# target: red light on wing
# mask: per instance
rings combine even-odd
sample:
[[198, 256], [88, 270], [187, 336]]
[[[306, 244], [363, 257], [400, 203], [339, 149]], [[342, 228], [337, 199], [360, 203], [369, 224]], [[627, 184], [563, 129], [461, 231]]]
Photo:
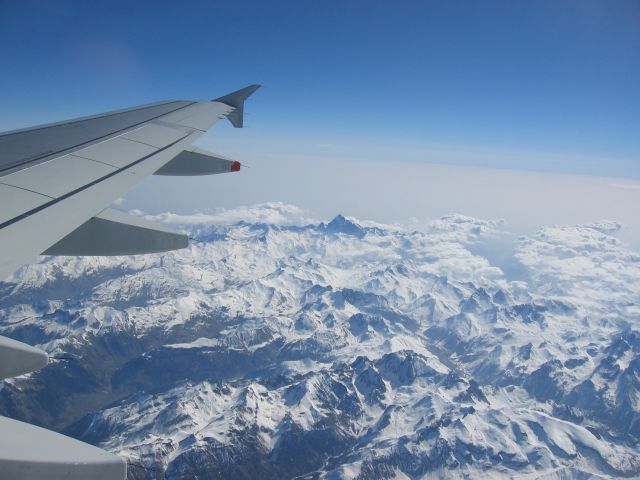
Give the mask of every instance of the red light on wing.
[[240, 171], [241, 165], [242, 164], [238, 161], [233, 161], [232, 165], [231, 166], [230, 172], [236, 172]]

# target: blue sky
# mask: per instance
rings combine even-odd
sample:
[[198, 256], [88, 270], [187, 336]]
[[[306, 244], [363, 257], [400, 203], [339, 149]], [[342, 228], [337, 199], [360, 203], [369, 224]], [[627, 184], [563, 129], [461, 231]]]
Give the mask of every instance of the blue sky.
[[171, 98], [210, 98], [253, 82], [266, 85], [251, 102], [247, 121], [251, 134], [242, 138], [225, 125], [214, 130], [221, 142], [245, 138], [244, 148], [292, 156], [300, 155], [453, 164], [640, 178], [640, 3], [636, 0], [493, 1], [347, 2], [296, 1], [292, 2], [78, 2], [41, 0], [2, 3], [0, 19], [0, 55], [4, 66], [0, 81], [0, 129], [4, 130]]

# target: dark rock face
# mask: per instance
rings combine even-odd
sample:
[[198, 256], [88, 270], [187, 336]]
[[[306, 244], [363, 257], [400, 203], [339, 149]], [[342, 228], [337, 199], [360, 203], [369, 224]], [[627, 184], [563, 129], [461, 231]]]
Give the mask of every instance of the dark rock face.
[[330, 222], [326, 225], [325, 230], [326, 232], [334, 234], [340, 233], [353, 236], [358, 238], [362, 238], [366, 232], [364, 228], [352, 221], [339, 214]]

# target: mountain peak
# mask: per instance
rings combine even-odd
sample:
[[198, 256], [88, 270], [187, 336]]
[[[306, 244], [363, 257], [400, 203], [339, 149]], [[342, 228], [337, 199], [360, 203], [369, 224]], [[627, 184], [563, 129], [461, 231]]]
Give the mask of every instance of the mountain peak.
[[366, 234], [365, 229], [354, 221], [346, 217], [341, 214], [339, 214], [329, 222], [326, 226], [326, 231], [330, 233], [341, 233], [354, 236], [361, 238]]

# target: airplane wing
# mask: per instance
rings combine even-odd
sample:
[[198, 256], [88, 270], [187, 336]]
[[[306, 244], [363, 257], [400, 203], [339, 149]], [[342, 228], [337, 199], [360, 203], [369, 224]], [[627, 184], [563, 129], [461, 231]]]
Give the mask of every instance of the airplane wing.
[[115, 255], [164, 251], [187, 246], [187, 237], [175, 233], [105, 209], [147, 175], [198, 175], [238, 171], [241, 164], [191, 147], [192, 143], [221, 118], [227, 117], [235, 127], [243, 127], [243, 101], [260, 86], [253, 85], [211, 101], [169, 101], [68, 121], [0, 134], [0, 281], [21, 265], [40, 254], [71, 255]]
[[[241, 163], [192, 147], [192, 143], [219, 120], [226, 117], [237, 129], [243, 126], [244, 101], [260, 86], [252, 85], [211, 101], [169, 101], [0, 134], [0, 282], [24, 263], [39, 255], [120, 255], [159, 252], [186, 247], [189, 241], [185, 235], [109, 208], [110, 204], [147, 175], [205, 175], [239, 171]], [[113, 479], [126, 477], [126, 464], [121, 458], [77, 441], [21, 422], [0, 416], [0, 478], [59, 479]], [[48, 363], [48, 353], [17, 341], [0, 336], [0, 381], [37, 370]]]

